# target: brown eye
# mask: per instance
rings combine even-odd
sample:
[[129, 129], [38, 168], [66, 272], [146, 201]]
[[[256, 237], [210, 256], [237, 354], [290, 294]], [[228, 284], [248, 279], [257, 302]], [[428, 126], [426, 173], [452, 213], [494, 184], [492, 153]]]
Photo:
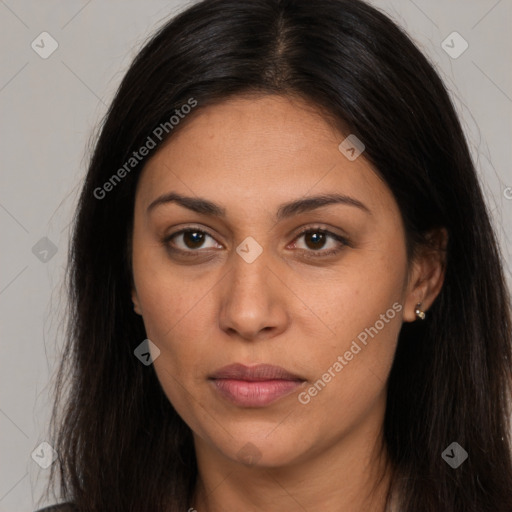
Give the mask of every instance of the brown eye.
[[206, 249], [219, 248], [218, 244], [214, 243], [206, 247], [205, 244], [208, 238], [215, 242], [212, 236], [204, 231], [197, 229], [187, 228], [171, 234], [165, 238], [162, 242], [167, 246], [169, 250], [185, 253], [196, 253], [200, 252], [199, 249]]
[[187, 231], [183, 233], [183, 239], [184, 243], [188, 248], [192, 249], [196, 249], [200, 247], [204, 243], [205, 233], [198, 231]]
[[326, 234], [322, 232], [316, 231], [311, 231], [304, 234], [305, 244], [311, 249], [315, 250], [322, 249], [326, 241]]
[[[303, 231], [296, 239], [297, 240], [303, 238], [305, 247], [296, 247], [303, 250], [305, 256], [320, 257], [330, 256], [336, 254], [344, 247], [350, 245], [348, 241], [343, 237], [324, 229], [316, 228], [310, 228]], [[329, 247], [325, 247], [331, 239], [332, 241]], [[294, 245], [298, 244], [296, 241]]]

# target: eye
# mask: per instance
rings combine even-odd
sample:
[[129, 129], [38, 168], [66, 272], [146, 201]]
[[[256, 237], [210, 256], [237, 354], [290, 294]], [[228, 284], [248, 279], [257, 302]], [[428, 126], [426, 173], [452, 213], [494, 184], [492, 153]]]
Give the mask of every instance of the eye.
[[[204, 243], [207, 238], [214, 240], [213, 237], [206, 232], [202, 230], [191, 228], [187, 228], [171, 234], [164, 239], [164, 242], [171, 251], [186, 252], [197, 252], [196, 249], [203, 248], [207, 249], [215, 246], [204, 247]], [[170, 242], [176, 239], [180, 242], [170, 244]]]
[[[305, 250], [307, 257], [324, 257], [334, 255], [341, 251], [344, 246], [348, 246], [349, 244], [348, 240], [342, 236], [321, 228], [307, 228], [302, 231], [296, 239], [304, 238], [304, 242], [306, 246]], [[325, 244], [331, 239], [330, 247], [325, 248]]]

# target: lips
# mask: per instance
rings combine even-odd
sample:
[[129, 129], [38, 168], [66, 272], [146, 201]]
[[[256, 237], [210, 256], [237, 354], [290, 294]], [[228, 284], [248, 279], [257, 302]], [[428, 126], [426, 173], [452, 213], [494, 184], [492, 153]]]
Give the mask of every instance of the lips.
[[231, 379], [257, 382], [257, 381], [280, 380], [303, 380], [298, 376], [287, 371], [282, 367], [264, 364], [248, 367], [241, 364], [232, 364], [224, 367], [212, 374], [211, 378], [216, 379]]
[[216, 392], [233, 404], [243, 407], [264, 407], [291, 393], [303, 383], [304, 379], [278, 366], [264, 364], [248, 367], [241, 364], [231, 364], [220, 369], [213, 373], [209, 378]]

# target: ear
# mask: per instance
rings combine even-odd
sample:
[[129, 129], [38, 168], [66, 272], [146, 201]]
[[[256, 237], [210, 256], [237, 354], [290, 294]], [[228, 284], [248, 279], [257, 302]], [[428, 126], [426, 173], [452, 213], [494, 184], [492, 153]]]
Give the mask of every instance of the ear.
[[142, 311], [140, 305], [140, 304], [137, 293], [135, 287], [132, 287], [132, 294], [131, 294], [133, 305], [134, 303], [134, 310], [137, 314], [142, 315]]
[[414, 257], [410, 271], [404, 304], [404, 309], [403, 320], [406, 322], [413, 322], [417, 320], [415, 312], [417, 305], [421, 304], [420, 309], [425, 312], [430, 308], [435, 299], [441, 291], [444, 280], [446, 267], [446, 251], [448, 240], [448, 231], [444, 228], [438, 228], [427, 233], [426, 237], [426, 243], [417, 249], [417, 253]]

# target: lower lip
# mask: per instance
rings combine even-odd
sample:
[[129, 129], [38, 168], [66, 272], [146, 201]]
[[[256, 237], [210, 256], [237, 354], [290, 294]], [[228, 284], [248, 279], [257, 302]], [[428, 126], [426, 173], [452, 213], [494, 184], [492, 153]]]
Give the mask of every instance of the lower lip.
[[235, 405], [249, 407], [263, 407], [289, 394], [298, 388], [302, 383], [302, 381], [284, 380], [248, 381], [228, 379], [213, 379], [213, 383], [217, 391]]

